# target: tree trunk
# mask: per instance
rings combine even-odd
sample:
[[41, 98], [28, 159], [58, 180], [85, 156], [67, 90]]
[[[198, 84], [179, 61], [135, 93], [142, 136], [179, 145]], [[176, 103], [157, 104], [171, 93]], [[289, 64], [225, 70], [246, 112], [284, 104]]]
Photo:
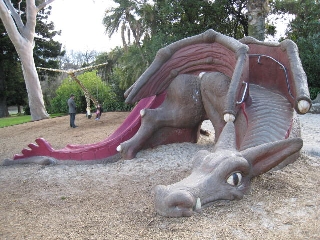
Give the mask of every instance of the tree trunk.
[[9, 115], [7, 106], [6, 101], [6, 97], [4, 93], [5, 89], [4, 76], [3, 68], [1, 60], [0, 61], [0, 118], [7, 117]]
[[49, 118], [49, 116], [45, 108], [42, 91], [40, 84], [33, 57], [33, 49], [36, 21], [37, 12], [55, 0], [49, 0], [41, 1], [40, 5], [36, 6], [36, 0], [27, 0], [25, 12], [26, 14], [26, 23], [23, 22], [20, 15], [9, 0], [4, 1], [0, 0], [0, 17], [11, 40], [20, 58], [22, 65], [23, 73], [26, 85], [31, 116], [33, 121]]
[[248, 30], [249, 36], [251, 36], [261, 41], [264, 41], [265, 37], [265, 20], [268, 13], [268, 0], [248, 0], [248, 6], [247, 4], [248, 14]]
[[22, 64], [22, 68], [27, 90], [30, 110], [31, 116], [33, 121], [49, 118], [49, 116], [45, 108], [42, 91], [39, 79], [34, 61], [33, 54], [33, 47], [31, 43], [27, 42], [16, 49], [19, 55]]
[[[7, 117], [8, 117], [9, 114], [6, 102], [6, 98], [4, 94], [1, 94], [0, 97], [0, 118]], [[2, 88], [4, 81], [3, 83], [3, 78], [2, 80], [0, 76], [0, 89], [1, 89], [0, 91], [2, 91], [1, 87], [2, 89], [3, 87]]]
[[8, 108], [6, 104], [6, 100], [1, 97], [0, 102], [0, 118], [7, 117], [9, 116], [9, 113]]
[[125, 51], [127, 52], [128, 48], [125, 38], [125, 33], [126, 27], [124, 23], [123, 24], [121, 28], [121, 37], [123, 45]]

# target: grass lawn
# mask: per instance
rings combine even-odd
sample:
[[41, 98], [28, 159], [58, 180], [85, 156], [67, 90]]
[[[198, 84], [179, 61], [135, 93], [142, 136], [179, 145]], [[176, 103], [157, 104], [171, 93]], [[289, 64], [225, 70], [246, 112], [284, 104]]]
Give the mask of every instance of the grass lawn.
[[[22, 116], [14, 115], [14, 114], [9, 117], [4, 118], [0, 118], [0, 128], [7, 127], [7, 126], [11, 126], [24, 123], [32, 121], [31, 120], [31, 116], [29, 115], [20, 115]], [[51, 119], [52, 118], [66, 115], [64, 114], [50, 114]]]

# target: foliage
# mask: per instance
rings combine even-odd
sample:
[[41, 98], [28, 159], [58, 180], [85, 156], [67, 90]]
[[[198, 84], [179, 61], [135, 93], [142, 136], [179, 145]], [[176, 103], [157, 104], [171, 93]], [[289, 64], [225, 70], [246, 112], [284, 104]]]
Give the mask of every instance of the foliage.
[[201, 33], [211, 28], [226, 35], [236, 38], [241, 38], [248, 33], [248, 21], [246, 15], [246, 0], [227, 0], [205, 1], [183, 0], [185, 1], [167, 0], [154, 1], [153, 16], [154, 14], [153, 21], [147, 24], [151, 26], [151, 35], [145, 34], [144, 41], [150, 38], [151, 42], [159, 42], [158, 49], [180, 39], [196, 35]]
[[[120, 84], [120, 89], [126, 89], [131, 86], [152, 62], [157, 51], [161, 48], [177, 40], [199, 34], [211, 28], [222, 33], [236, 38], [240, 38], [248, 32], [248, 22], [245, 13], [246, 0], [218, 0], [214, 1], [174, 0], [161, 0], [153, 1], [152, 5], [150, 1], [124, 0], [115, 0], [118, 6], [107, 11], [103, 21], [106, 28], [106, 32], [111, 36], [121, 28], [124, 47], [124, 51], [117, 65], [112, 72], [112, 78], [116, 79]], [[133, 44], [129, 46], [131, 33], [134, 38]], [[125, 36], [124, 29], [127, 33]]]
[[2, 107], [0, 113], [0, 117], [6, 117], [6, 105], [27, 105], [27, 94], [25, 85], [22, 73], [21, 65], [18, 61], [18, 56], [11, 41], [6, 33], [6, 31], [1, 21], [0, 22], [0, 105], [4, 107]]
[[31, 115], [30, 109], [29, 105], [25, 105], [23, 109], [24, 115]]
[[[37, 14], [36, 35], [34, 39], [35, 43], [34, 54], [34, 60], [37, 67], [55, 68], [59, 68], [59, 62], [57, 58], [64, 56], [65, 52], [61, 50], [62, 44], [52, 39], [57, 35], [60, 35], [61, 31], [55, 31], [53, 22], [48, 22], [48, 17], [51, 12], [51, 6], [47, 6], [49, 7], [43, 9]], [[56, 75], [56, 73], [52, 72], [46, 74]]]
[[319, 93], [320, 95], [320, 88], [318, 87], [311, 87], [309, 86], [310, 97], [311, 99], [315, 99], [316, 98]]
[[120, 59], [124, 52], [123, 48], [116, 47], [115, 49], [108, 53], [102, 53], [96, 57], [96, 59], [94, 62], [95, 65], [107, 63], [109, 64], [102, 66], [98, 68], [98, 75], [101, 76], [102, 80], [107, 83], [113, 84], [115, 83], [112, 79], [112, 75], [115, 67], [117, 67], [119, 63], [119, 59]]
[[10, 106], [17, 105], [22, 106], [27, 105], [27, 93], [25, 83], [23, 78], [21, 64], [15, 60], [14, 61], [11, 59], [15, 59], [15, 55], [8, 53], [4, 54], [0, 57], [0, 75], [3, 76], [1, 80], [3, 81], [3, 89], [0, 94], [4, 98], [6, 105]]
[[[37, 22], [35, 27], [34, 48], [34, 59], [36, 66], [41, 67], [54, 68], [58, 68], [59, 64], [57, 57], [62, 57], [65, 53], [65, 51], [61, 51], [62, 44], [52, 39], [57, 35], [60, 35], [61, 31], [55, 31], [53, 22], [49, 22], [48, 18], [51, 13], [52, 6], [47, 6], [39, 11], [36, 16], [36, 20]], [[26, 14], [24, 13], [26, 8], [26, 1], [10, 0], [17, 9], [19, 4], [22, 13], [21, 16], [23, 22], [26, 23]], [[52, 72], [48, 74], [56, 75], [57, 74]]]
[[[122, 104], [117, 101], [116, 94], [112, 90], [112, 86], [103, 82], [99, 76], [97, 76], [97, 71], [92, 71], [84, 73], [77, 77], [88, 90], [97, 100], [102, 106], [105, 112], [106, 111], [123, 110], [118, 108]], [[63, 112], [67, 113], [68, 111], [67, 101], [72, 93], [74, 94], [77, 107], [77, 112], [85, 112], [86, 107], [86, 103], [84, 95], [79, 85], [74, 81], [69, 78], [64, 79], [62, 83], [56, 92], [56, 97], [52, 99], [50, 109], [49, 107], [51, 113]], [[92, 104], [91, 109], [96, 109]]]
[[[27, 105], [27, 93], [20, 64], [18, 55], [7, 33], [1, 20], [0, 22], [0, 96], [0, 106], [17, 105]], [[36, 64], [38, 66], [53, 68], [58, 68], [59, 63], [57, 59], [58, 56], [62, 56], [64, 53], [61, 49], [61, 44], [52, 39], [60, 32], [55, 31], [53, 23], [48, 21], [48, 17], [50, 14], [51, 6], [41, 10], [37, 15], [36, 36], [34, 39], [34, 52], [33, 56]], [[25, 11], [26, 1], [11, 0], [16, 9], [19, 1], [21, 12], [21, 17], [23, 22], [25, 23]], [[39, 73], [39, 80], [49, 79], [47, 77], [54, 77], [57, 73], [46, 73], [46, 75]], [[0, 113], [0, 117], [5, 116], [3, 112], [4, 108], [0, 108], [2, 110]]]
[[156, 16], [157, 28], [154, 35], [160, 32], [167, 36], [168, 41], [166, 45], [174, 41], [201, 33], [210, 28], [227, 35], [236, 38], [241, 38], [245, 34], [247, 34], [248, 22], [245, 13], [246, 1], [242, 0], [239, 1], [231, 0], [201, 1], [187, 0], [182, 1], [168, 0], [163, 0], [161, 1], [155, 1]]
[[132, 110], [134, 106], [131, 104], [127, 104], [123, 101], [117, 101], [113, 102], [106, 102], [103, 109], [104, 109], [104, 112], [108, 111], [111, 112], [115, 112], [130, 111]]
[[312, 99], [316, 97], [318, 92], [320, 92], [320, 83], [319, 79], [320, 73], [320, 32], [318, 34], [310, 35], [305, 38], [303, 37], [299, 37], [296, 41], [297, 44], [299, 48], [300, 57], [302, 62], [303, 67], [307, 75], [308, 79], [308, 83], [311, 96]]
[[306, 73], [308, 78], [308, 82], [311, 98], [315, 98], [320, 88], [320, 83], [319, 79], [320, 73], [320, 65], [318, 64], [320, 60], [320, 0], [300, 0], [296, 1], [288, 0], [283, 1], [277, 1], [275, 5], [277, 10], [282, 13], [286, 13], [295, 15], [295, 18], [290, 22], [286, 33], [287, 37], [295, 41], [299, 49], [300, 56], [302, 63], [304, 69]]
[[[125, 30], [127, 34], [122, 33], [123, 38], [127, 36], [123, 41], [125, 46], [124, 51], [117, 51], [122, 54], [112, 65], [107, 80], [119, 86], [118, 91], [127, 89], [133, 84], [151, 63], [159, 49], [175, 41], [201, 33], [210, 28], [229, 36], [238, 39], [248, 34], [247, 0], [227, 0], [205, 1], [183, 0], [156, 0], [152, 1], [124, 0], [115, 0], [118, 6], [107, 11], [104, 20], [107, 33], [111, 36], [120, 29]], [[285, 14], [293, 14], [296, 16], [289, 26], [286, 36], [296, 42], [300, 50], [300, 55], [302, 63], [307, 74], [311, 95], [320, 87], [320, 83], [317, 79], [319, 75], [319, 64], [315, 64], [319, 59], [320, 8], [319, 4], [319, 0], [278, 0], [274, 1], [269, 1], [272, 12], [278, 16]], [[137, 30], [138, 27], [140, 32], [143, 31], [132, 45], [128, 45], [130, 34]], [[267, 22], [266, 28], [267, 34], [275, 35], [275, 26]]]
[[148, 20], [151, 21], [153, 20], [153, 9], [152, 5], [145, 0], [144, 1], [132, 0], [114, 0], [114, 2], [118, 4], [118, 7], [107, 10], [103, 20], [103, 22], [106, 28], [106, 31], [110, 37], [121, 28], [121, 36], [123, 45], [126, 50], [127, 46], [131, 44], [131, 34], [133, 37], [133, 44], [139, 47], [141, 38], [149, 31]]
[[67, 70], [68, 69], [78, 69], [82, 67], [86, 67], [92, 65], [98, 55], [97, 51], [93, 50], [90, 51], [88, 50], [83, 52], [81, 51], [69, 51], [62, 57], [60, 61], [61, 69]]
[[117, 67], [115, 67], [113, 74], [113, 79], [119, 84], [119, 88], [123, 90], [126, 89], [134, 83], [144, 71], [146, 66], [140, 56], [139, 51], [140, 51], [138, 47], [133, 45], [131, 46], [130, 46], [128, 51], [126, 52], [119, 58]]
[[300, 37], [306, 38], [307, 36], [319, 33], [320, 31], [320, 1], [318, 0], [277, 0], [274, 5], [275, 6], [275, 10], [279, 13], [293, 14], [295, 16], [293, 20], [289, 23], [286, 33], [287, 37], [295, 41]]
[[94, 62], [94, 65], [102, 64], [107, 63], [106, 65], [102, 66], [97, 69], [98, 70], [98, 74], [104, 82], [108, 83], [110, 78], [110, 74], [112, 73], [113, 63], [114, 62], [110, 59], [109, 58], [109, 54], [105, 52], [98, 55], [97, 56]]

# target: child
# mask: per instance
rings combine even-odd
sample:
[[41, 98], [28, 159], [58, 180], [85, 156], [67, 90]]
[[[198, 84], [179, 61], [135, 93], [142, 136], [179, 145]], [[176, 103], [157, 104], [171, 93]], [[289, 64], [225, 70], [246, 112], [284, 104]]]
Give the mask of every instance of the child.
[[99, 103], [96, 110], [96, 119], [94, 120], [99, 120], [101, 116], [102, 112], [102, 109]]

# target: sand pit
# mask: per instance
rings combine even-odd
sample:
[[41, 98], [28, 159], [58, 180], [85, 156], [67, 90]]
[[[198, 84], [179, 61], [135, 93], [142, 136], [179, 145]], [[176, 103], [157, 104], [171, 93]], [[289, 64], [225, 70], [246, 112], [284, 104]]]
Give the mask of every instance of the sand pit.
[[[320, 146], [320, 115], [308, 114], [301, 116], [302, 135], [305, 145], [302, 155], [296, 162], [279, 171], [268, 173], [253, 179], [251, 191], [240, 201], [219, 201], [204, 209], [201, 213], [188, 218], [166, 218], [154, 213], [152, 190], [158, 184], [166, 185], [178, 181], [190, 173], [192, 155], [198, 150], [212, 148], [212, 137], [202, 136], [198, 144], [185, 143], [168, 145], [142, 151], [132, 160], [121, 160], [115, 163], [90, 165], [59, 165], [51, 166], [27, 165], [0, 167], [0, 239], [7, 239], [214, 239], [320, 239], [320, 158], [318, 150]], [[39, 137], [43, 137], [56, 149], [62, 148], [69, 143], [81, 144], [98, 142], [110, 135], [123, 121], [129, 113], [104, 113], [100, 121], [90, 120], [83, 115], [77, 115], [76, 124], [80, 126], [74, 130], [68, 127], [68, 116], [24, 124], [0, 129], [0, 159], [10, 158]]]

